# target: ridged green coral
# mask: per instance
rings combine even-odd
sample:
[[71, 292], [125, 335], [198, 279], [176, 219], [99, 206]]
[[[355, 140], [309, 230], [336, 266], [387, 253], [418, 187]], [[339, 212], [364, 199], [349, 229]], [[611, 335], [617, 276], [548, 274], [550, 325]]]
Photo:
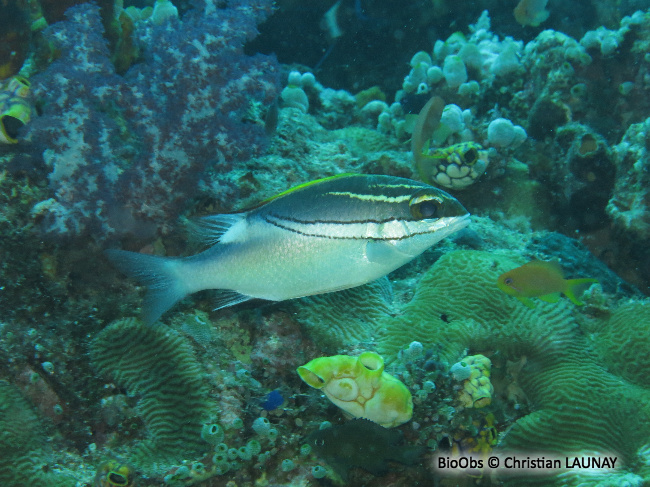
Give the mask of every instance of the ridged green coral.
[[159, 473], [186, 459], [192, 459], [210, 448], [201, 437], [202, 424], [208, 418], [210, 404], [208, 391], [202, 380], [203, 372], [187, 340], [177, 332], [163, 325], [149, 327], [134, 319], [123, 319], [112, 323], [95, 338], [91, 345], [91, 359], [101, 373], [127, 389], [129, 395], [140, 397], [137, 409], [147, 428], [148, 437], [133, 448], [129, 460], [142, 468]]
[[391, 303], [390, 284], [385, 278], [365, 285], [343, 291], [312, 296], [296, 302], [299, 320], [307, 330], [313, 339], [324, 350], [335, 352], [343, 345], [371, 344], [383, 333], [379, 325], [385, 319], [393, 314], [394, 310]]
[[[414, 340], [419, 341], [449, 366], [467, 354], [483, 353], [500, 364], [501, 388], [510, 383], [525, 394], [530, 413], [518, 418], [507, 430], [501, 423], [498, 449], [563, 454], [578, 454], [582, 452], [608, 452], [618, 455], [627, 468], [612, 474], [611, 483], [620, 478], [650, 479], [650, 470], [646, 452], [650, 429], [650, 391], [647, 386], [649, 311], [643, 304], [626, 305], [614, 312], [611, 317], [584, 317], [584, 310], [563, 299], [556, 303], [537, 302], [533, 310], [499, 290], [495, 284], [499, 275], [526, 262], [515, 252], [487, 252], [458, 250], [444, 254], [422, 277], [411, 301], [400, 309], [369, 319], [368, 307], [377, 302], [377, 293], [359, 294], [345, 304], [337, 303], [327, 296], [317, 309], [322, 315], [323, 334], [331, 330], [338, 340], [349, 339], [342, 330], [348, 325], [351, 336], [366, 336], [373, 333], [378, 352], [387, 358], [394, 357]], [[578, 475], [564, 475], [560, 477], [530, 477], [505, 480], [515, 485], [578, 485], [586, 479]], [[515, 377], [505, 378], [503, 369], [508, 362], [522, 364]], [[346, 313], [359, 314], [360, 309], [365, 320], [346, 319]]]
[[77, 485], [75, 479], [47, 468], [53, 464], [52, 448], [48, 441], [44, 425], [28, 402], [22, 396], [17, 388], [4, 381], [0, 381], [0, 484], [7, 486], [53, 487], [65, 487]]
[[[493, 253], [473, 251], [455, 251], [444, 255], [421, 279], [414, 297], [399, 316], [384, 321], [382, 325], [387, 331], [377, 344], [381, 354], [394, 354], [414, 340], [438, 349], [441, 357], [449, 361], [454, 360], [465, 351], [497, 354], [502, 359], [526, 362], [517, 380], [531, 404], [532, 412], [516, 421], [500, 440], [499, 448], [540, 452], [575, 453], [586, 451], [612, 452], [618, 454], [623, 462], [633, 467], [638, 453], [650, 437], [650, 391], [631, 384], [612, 374], [601, 365], [605, 360], [592, 352], [576, 320], [577, 308], [566, 300], [555, 303], [539, 303], [536, 308], [530, 309], [499, 291], [495, 284], [500, 274], [524, 263], [519, 259]], [[553, 479], [543, 477], [538, 480], [545, 485], [555, 485]], [[636, 335], [621, 331], [630, 341]]]
[[621, 376], [634, 383], [646, 387], [650, 385], [650, 376], [648, 372], [650, 368], [650, 301], [635, 301], [621, 306], [613, 312], [609, 320], [599, 322], [596, 328], [590, 337], [590, 343], [602, 358], [605, 365], [614, 373]]

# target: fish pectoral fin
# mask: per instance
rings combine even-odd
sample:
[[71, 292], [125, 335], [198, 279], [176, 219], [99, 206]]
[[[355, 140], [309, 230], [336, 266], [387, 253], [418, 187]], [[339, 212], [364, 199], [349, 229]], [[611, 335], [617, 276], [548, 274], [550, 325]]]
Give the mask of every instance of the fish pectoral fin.
[[247, 213], [237, 213], [233, 214], [218, 214], [191, 220], [190, 225], [190, 230], [192, 234], [198, 241], [207, 246], [212, 246], [222, 241], [222, 237], [236, 224], [245, 219]]
[[539, 299], [549, 303], [555, 303], [559, 301], [562, 295], [558, 292], [555, 293], [548, 294], [546, 295], [538, 296]]
[[365, 255], [368, 261], [372, 263], [380, 263], [384, 264], [387, 262], [393, 261], [396, 257], [403, 259], [404, 255], [393, 245], [385, 241], [375, 240], [369, 240], [366, 245], [365, 251]]
[[516, 298], [529, 308], [534, 309], [536, 306], [534, 302], [529, 298], [521, 296], [516, 296]]
[[213, 310], [218, 310], [227, 307], [235, 305], [253, 299], [251, 296], [244, 295], [232, 290], [228, 290], [220, 289], [216, 291], [216, 298], [215, 302], [216, 306]]

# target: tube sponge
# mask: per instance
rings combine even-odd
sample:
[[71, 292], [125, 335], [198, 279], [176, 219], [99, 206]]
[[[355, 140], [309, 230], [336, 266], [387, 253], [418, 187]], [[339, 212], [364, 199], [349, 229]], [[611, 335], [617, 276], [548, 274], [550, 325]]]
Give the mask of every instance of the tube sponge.
[[444, 59], [443, 70], [443, 75], [447, 83], [450, 88], [457, 88], [468, 80], [468, 74], [463, 60], [457, 55], [449, 55]]

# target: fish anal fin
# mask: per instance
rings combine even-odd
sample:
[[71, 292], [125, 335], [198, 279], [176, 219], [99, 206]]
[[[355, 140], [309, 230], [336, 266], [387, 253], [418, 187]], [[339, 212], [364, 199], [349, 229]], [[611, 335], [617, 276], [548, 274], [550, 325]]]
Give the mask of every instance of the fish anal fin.
[[544, 295], [538, 296], [539, 299], [546, 302], [551, 303], [556, 303], [560, 300], [561, 296], [561, 293], [557, 292], [556, 293], [552, 293]]
[[535, 304], [530, 298], [521, 296], [516, 296], [516, 298], [529, 308], [533, 309], [537, 306]]
[[599, 282], [597, 279], [589, 278], [580, 278], [578, 279], [572, 279], [566, 281], [566, 288], [563, 292], [564, 295], [575, 304], [581, 307], [584, 303], [580, 301], [577, 297], [583, 293], [590, 285]]
[[252, 299], [251, 296], [244, 295], [232, 290], [228, 290], [220, 289], [215, 292], [216, 297], [215, 302], [216, 308], [215, 306], [214, 310], [218, 310], [226, 307], [233, 306]]

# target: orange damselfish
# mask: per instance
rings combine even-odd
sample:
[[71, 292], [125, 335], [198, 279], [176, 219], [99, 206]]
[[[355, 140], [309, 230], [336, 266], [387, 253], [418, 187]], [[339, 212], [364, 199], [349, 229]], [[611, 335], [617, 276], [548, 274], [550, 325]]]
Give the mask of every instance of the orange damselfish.
[[538, 298], [544, 301], [553, 303], [558, 301], [562, 293], [576, 305], [584, 305], [576, 296], [576, 288], [598, 282], [598, 280], [590, 278], [584, 278], [568, 280], [564, 279], [562, 270], [559, 264], [553, 261], [532, 261], [500, 275], [497, 281], [497, 287], [507, 294], [515, 297], [531, 308], [535, 306], [531, 298]]
[[514, 15], [517, 22], [523, 26], [530, 26], [537, 27], [549, 17], [549, 11], [545, 9], [549, 0], [521, 0], [515, 8], [514, 11]]

